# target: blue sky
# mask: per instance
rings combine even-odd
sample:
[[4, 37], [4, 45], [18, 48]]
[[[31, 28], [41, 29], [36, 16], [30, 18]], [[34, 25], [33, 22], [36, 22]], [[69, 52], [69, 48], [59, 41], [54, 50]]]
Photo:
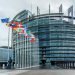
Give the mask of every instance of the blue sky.
[[[50, 2], [51, 10], [51, 12], [58, 12], [59, 10], [58, 9], [61, 4], [63, 5], [63, 12], [67, 14], [67, 9], [72, 5], [75, 7], [74, 3], [75, 5], [75, 0], [0, 0], [0, 18], [10, 17], [10, 19], [13, 19], [14, 16], [21, 11], [26, 9], [31, 11], [31, 5], [32, 7], [32, 12], [36, 14], [36, 7], [39, 6], [41, 15], [43, 13], [48, 13], [48, 7]], [[8, 28], [4, 23], [3, 25], [0, 21], [0, 46], [7, 46], [8, 44]], [[11, 33], [10, 35], [10, 46], [11, 44]]]

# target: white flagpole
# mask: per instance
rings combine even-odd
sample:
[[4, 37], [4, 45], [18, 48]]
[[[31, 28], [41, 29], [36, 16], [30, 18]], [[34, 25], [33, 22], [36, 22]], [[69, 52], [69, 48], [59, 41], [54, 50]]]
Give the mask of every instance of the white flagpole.
[[31, 41], [30, 43], [30, 69], [31, 67]]
[[27, 43], [26, 48], [27, 46], [26, 51], [27, 49], [27, 55], [26, 53], [27, 57], [26, 55], [27, 59], [26, 62], [27, 60], [26, 69], [28, 66], [28, 37], [26, 41], [27, 41]]
[[26, 36], [25, 38], [25, 69], [26, 67]]
[[9, 48], [10, 36], [10, 26], [8, 29], [8, 59], [9, 61], [9, 56], [10, 56], [9, 54], [10, 50], [9, 52]]

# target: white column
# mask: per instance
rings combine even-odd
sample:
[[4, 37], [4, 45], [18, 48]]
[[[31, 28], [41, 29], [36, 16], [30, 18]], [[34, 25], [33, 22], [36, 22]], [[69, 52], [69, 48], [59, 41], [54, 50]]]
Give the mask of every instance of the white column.
[[19, 66], [19, 54], [18, 43], [18, 33], [17, 36], [17, 47], [16, 45], [17, 51], [17, 69]]
[[28, 37], [27, 40], [27, 68], [28, 66], [28, 62], [29, 64], [28, 59]]
[[[11, 42], [12, 52], [12, 63], [13, 61], [14, 60], [13, 55], [13, 50], [14, 52], [13, 45], [13, 41], [14, 43], [13, 38], [14, 38], [13, 35], [13, 30], [11, 30]], [[12, 64], [12, 67], [14, 67], [13, 63]]]
[[[21, 63], [22, 63], [21, 59], [22, 61], [21, 56], [21, 43], [19, 46], [20, 50], [20, 69], [22, 64]], [[20, 39], [20, 44], [21, 42], [21, 41], [20, 38], [21, 39], [21, 35], [20, 37], [19, 41]]]
[[[15, 41], [15, 68], [17, 68], [17, 46], [16, 45], [17, 41]], [[18, 37], [17, 33], [16, 36], [17, 37]], [[19, 38], [15, 39], [18, 40], [18, 39]]]
[[28, 38], [26, 38], [26, 69], [28, 66]]
[[24, 67], [24, 35], [23, 37], [23, 69]]
[[31, 67], [31, 41], [30, 43], [30, 69]]
[[10, 36], [10, 27], [8, 27], [8, 61], [10, 56], [9, 55], [9, 48]]
[[22, 68], [24, 68], [24, 39], [22, 35], [23, 40], [22, 38]]
[[16, 41], [15, 44], [15, 69], [17, 64], [16, 63]]
[[25, 38], [25, 69], [26, 67], [26, 36]]

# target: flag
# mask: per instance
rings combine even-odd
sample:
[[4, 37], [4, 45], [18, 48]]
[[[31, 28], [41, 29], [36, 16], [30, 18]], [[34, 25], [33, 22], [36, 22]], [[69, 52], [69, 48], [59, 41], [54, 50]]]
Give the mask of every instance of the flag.
[[10, 23], [10, 25], [12, 28], [17, 27], [17, 25], [20, 23], [13, 21]]
[[28, 29], [28, 28], [27, 24], [24, 24], [23, 26]]
[[12, 28], [12, 29], [17, 31], [21, 29], [17, 29], [19, 28], [23, 28], [23, 26], [21, 22], [18, 22], [12, 21], [10, 25]]
[[21, 22], [17, 25], [18, 27], [19, 28], [23, 28], [23, 26]]
[[16, 24], [12, 24], [14, 23], [10, 24], [10, 27], [12, 27], [16, 26]]
[[30, 37], [31, 35], [31, 33], [26, 24], [24, 26], [24, 31], [26, 35], [26, 36]]
[[20, 22], [17, 26], [17, 30], [16, 31], [20, 34], [24, 34], [24, 29], [22, 23]]
[[31, 33], [30, 30], [27, 29], [26, 32], [27, 33], [29, 37], [31, 37]]
[[13, 22], [6, 23], [6, 26], [10, 27], [14, 30], [17, 30], [18, 26], [17, 28], [17, 24], [19, 24], [19, 23], [12, 21]]
[[6, 23], [6, 27], [7, 25], [9, 28], [10, 24], [11, 23]]
[[24, 27], [25, 32], [28, 28], [26, 24], [23, 25]]
[[27, 33], [24, 34], [26, 39], [27, 38], [29, 37]]
[[28, 28], [27, 25], [23, 25], [25, 26], [24, 30], [25, 34], [25, 37], [30, 39], [30, 42], [34, 42], [35, 41], [35, 37], [34, 36]]
[[4, 23], [8, 23], [9, 22], [9, 18], [5, 18], [0, 20], [2, 21], [0, 22]]
[[16, 31], [20, 34], [24, 34], [24, 28], [17, 28], [17, 30]]
[[28, 31], [27, 26], [26, 24], [22, 26], [24, 26], [24, 32], [25, 38], [28, 38], [27, 29]]
[[35, 42], [35, 38], [31, 38], [30, 41], [31, 43]]
[[30, 41], [30, 42], [34, 43], [32, 42], [35, 42], [35, 38], [33, 34], [31, 34]]
[[35, 42], [35, 38], [33, 34], [32, 34], [30, 30], [27, 30], [28, 37], [30, 38], [30, 42]]

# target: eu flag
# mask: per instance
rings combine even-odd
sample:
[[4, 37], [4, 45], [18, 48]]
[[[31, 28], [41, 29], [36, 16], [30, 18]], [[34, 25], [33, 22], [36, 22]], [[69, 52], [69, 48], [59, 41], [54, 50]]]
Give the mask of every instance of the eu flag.
[[0, 20], [2, 21], [0, 22], [4, 23], [8, 23], [9, 22], [9, 18], [5, 18]]

